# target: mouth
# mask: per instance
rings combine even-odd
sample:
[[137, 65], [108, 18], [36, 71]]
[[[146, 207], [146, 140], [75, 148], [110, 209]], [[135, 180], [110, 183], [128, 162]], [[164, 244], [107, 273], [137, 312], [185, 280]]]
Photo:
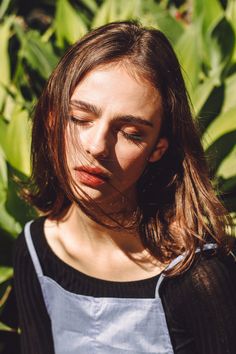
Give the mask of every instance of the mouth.
[[103, 170], [97, 167], [93, 167], [81, 166], [83, 167], [79, 167], [75, 168], [76, 176], [79, 181], [83, 184], [88, 185], [86, 186], [96, 187], [105, 184], [109, 179], [109, 174]]

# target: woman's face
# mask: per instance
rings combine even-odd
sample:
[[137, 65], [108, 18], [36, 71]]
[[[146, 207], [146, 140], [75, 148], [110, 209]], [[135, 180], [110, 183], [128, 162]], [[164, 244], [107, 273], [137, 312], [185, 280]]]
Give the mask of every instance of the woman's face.
[[118, 200], [122, 194], [134, 202], [135, 199], [135, 185], [148, 163], [152, 163], [160, 159], [169, 145], [165, 138], [158, 139], [162, 118], [162, 102], [160, 94], [151, 84], [144, 80], [134, 78], [122, 65], [110, 65], [98, 68], [88, 73], [75, 89], [72, 95], [70, 105], [70, 122], [67, 126], [66, 137], [67, 161], [73, 179], [78, 187], [77, 194], [81, 196], [81, 191], [97, 202]]

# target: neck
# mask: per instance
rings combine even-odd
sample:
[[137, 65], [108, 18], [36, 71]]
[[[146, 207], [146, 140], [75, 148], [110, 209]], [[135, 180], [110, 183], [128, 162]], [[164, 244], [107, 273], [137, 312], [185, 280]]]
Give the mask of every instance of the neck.
[[[87, 241], [93, 244], [97, 247], [101, 246], [102, 247], [106, 245], [106, 247], [118, 247], [124, 250], [128, 251], [135, 252], [142, 248], [141, 241], [136, 226], [130, 226], [126, 221], [126, 225], [117, 227], [117, 225], [122, 225], [123, 219], [127, 219], [127, 215], [123, 215], [119, 216], [119, 219], [116, 223], [116, 216], [114, 221], [109, 219], [109, 215], [106, 217], [103, 216], [102, 221], [100, 215], [95, 216], [100, 220], [108, 227], [98, 223], [93, 218], [89, 217], [86, 213], [81, 210], [82, 209], [73, 203], [64, 220], [72, 233], [77, 234], [77, 230], [81, 230], [79, 238], [83, 237], [83, 241]], [[130, 215], [130, 219], [135, 217]], [[117, 214], [113, 212], [112, 215]], [[137, 224], [133, 221], [134, 225]]]

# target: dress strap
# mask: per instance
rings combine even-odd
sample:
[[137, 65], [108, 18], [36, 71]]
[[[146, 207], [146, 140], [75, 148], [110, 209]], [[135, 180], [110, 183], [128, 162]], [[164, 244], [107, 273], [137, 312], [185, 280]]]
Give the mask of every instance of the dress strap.
[[[184, 253], [178, 256], [170, 262], [168, 266], [163, 270], [166, 271], [173, 268], [174, 267], [183, 260], [186, 256], [187, 252], [184, 252]], [[155, 293], [155, 297], [159, 297], [159, 289], [161, 284], [165, 277], [165, 276], [162, 272], [158, 280], [156, 287]], [[211, 243], [203, 245], [203, 251], [214, 249], [215, 249], [218, 247], [216, 243]], [[197, 248], [195, 252], [196, 253], [200, 252], [202, 250], [199, 248]]]
[[32, 261], [33, 262], [36, 273], [38, 276], [42, 276], [43, 274], [42, 270], [37, 254], [33, 243], [31, 234], [30, 229], [31, 223], [32, 225], [33, 220], [28, 222], [27, 222], [24, 228], [24, 233], [26, 242]]

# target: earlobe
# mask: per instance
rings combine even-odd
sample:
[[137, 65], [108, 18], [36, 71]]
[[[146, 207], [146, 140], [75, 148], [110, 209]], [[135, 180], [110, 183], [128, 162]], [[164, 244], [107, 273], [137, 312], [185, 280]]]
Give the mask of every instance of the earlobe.
[[148, 161], [151, 162], [155, 162], [161, 159], [161, 158], [164, 154], [168, 148], [168, 140], [166, 138], [162, 138], [160, 139], [159, 139], [150, 156], [149, 157]]

